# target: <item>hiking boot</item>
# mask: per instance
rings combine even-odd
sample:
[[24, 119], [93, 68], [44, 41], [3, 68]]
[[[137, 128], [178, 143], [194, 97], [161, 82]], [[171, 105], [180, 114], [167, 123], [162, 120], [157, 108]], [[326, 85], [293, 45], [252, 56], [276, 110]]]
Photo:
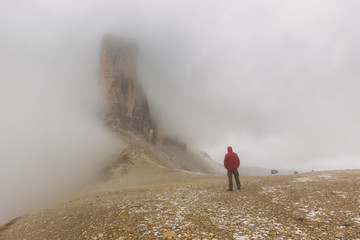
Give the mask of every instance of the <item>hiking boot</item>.
[[227, 191], [233, 191], [233, 189], [227, 189]]

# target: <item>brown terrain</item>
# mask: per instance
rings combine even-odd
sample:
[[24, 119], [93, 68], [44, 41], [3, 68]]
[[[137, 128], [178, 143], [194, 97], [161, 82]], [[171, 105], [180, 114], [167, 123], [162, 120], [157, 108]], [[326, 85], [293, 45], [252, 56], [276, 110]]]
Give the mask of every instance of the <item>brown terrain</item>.
[[94, 240], [119, 239], [360, 239], [360, 170], [352, 170], [317, 172], [283, 176], [241, 177], [242, 190], [227, 192], [227, 180], [225, 176], [213, 175], [193, 172], [165, 167], [153, 157], [155, 153], [146, 148], [146, 144], [142, 141], [143, 146], [132, 144], [107, 167], [102, 174], [108, 177], [90, 190], [60, 204], [19, 218], [2, 227], [0, 231], [0, 239], [38, 240], [43, 239], [89, 239]]
[[193, 149], [185, 143], [167, 136], [152, 123], [146, 95], [137, 78], [136, 69], [137, 45], [111, 35], [105, 35], [101, 46], [99, 75], [109, 106], [104, 115], [104, 121], [125, 146], [110, 158], [99, 172], [94, 181], [89, 183], [73, 197], [33, 213], [19, 217], [0, 228], [0, 240], [75, 240], [79, 239], [100, 240], [151, 239], [319, 239], [360, 239], [360, 170], [352, 170], [317, 172], [280, 176], [244, 176], [256, 174], [259, 169], [240, 167], [242, 190], [227, 192], [227, 179], [223, 166], [215, 162], [204, 152]]

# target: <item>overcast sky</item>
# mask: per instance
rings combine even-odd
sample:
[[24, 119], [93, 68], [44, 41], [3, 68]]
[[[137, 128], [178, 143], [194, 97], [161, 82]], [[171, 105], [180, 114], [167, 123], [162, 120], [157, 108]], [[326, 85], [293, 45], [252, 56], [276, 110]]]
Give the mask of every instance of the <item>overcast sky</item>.
[[[84, 143], [84, 150], [98, 145], [103, 155], [112, 149], [104, 146], [113, 141], [95, 120], [81, 130], [77, 130], [87, 117], [95, 113], [101, 99], [96, 94], [96, 75], [101, 35], [106, 32], [136, 39], [140, 46], [139, 59], [139, 75], [148, 95], [152, 115], [164, 130], [180, 137], [193, 146], [205, 150], [217, 161], [222, 162], [227, 146], [231, 146], [239, 155], [243, 165], [283, 169], [312, 170], [360, 168], [360, 97], [358, 93], [360, 89], [360, 54], [359, 1], [319, 1], [156, 1], [78, 1], [2, 0], [0, 10], [0, 82], [1, 132], [0, 140], [7, 149], [15, 148], [27, 154], [23, 146], [48, 148], [46, 143], [53, 141], [53, 149], [57, 143], [54, 138], [75, 146], [87, 132], [86, 139], [102, 139]], [[43, 133], [43, 140], [33, 141], [31, 136], [39, 136], [39, 132]], [[8, 161], [3, 157], [0, 161], [1, 169]], [[75, 136], [82, 135], [74, 142], [66, 140]], [[1, 156], [12, 156], [10, 150]], [[94, 132], [85, 129], [99, 129]], [[19, 138], [22, 145], [16, 145]]]

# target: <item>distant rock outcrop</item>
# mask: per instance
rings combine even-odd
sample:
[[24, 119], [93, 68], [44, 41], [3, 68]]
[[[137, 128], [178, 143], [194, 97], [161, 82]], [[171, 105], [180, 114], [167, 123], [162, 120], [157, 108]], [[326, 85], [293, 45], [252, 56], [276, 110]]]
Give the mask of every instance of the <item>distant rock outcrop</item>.
[[136, 64], [136, 59], [138, 51], [138, 47], [136, 43], [125, 39], [108, 34], [105, 34], [102, 39], [100, 55], [100, 80], [104, 88], [110, 105], [108, 111], [105, 115], [105, 122], [115, 131], [122, 129], [132, 130], [145, 136], [146, 139], [152, 142], [157, 142], [157, 132], [151, 121], [149, 107], [146, 94], [138, 80]]

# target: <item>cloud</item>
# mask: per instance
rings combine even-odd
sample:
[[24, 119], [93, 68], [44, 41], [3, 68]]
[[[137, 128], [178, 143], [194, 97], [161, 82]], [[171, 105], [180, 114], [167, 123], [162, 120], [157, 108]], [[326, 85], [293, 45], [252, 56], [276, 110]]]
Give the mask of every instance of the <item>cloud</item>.
[[[257, 165], [278, 168], [294, 168], [302, 170], [321, 169], [359, 168], [358, 160], [359, 152], [356, 147], [358, 140], [359, 128], [356, 123], [359, 119], [356, 109], [360, 99], [356, 93], [359, 85], [356, 79], [360, 72], [353, 65], [358, 55], [358, 49], [354, 43], [359, 39], [359, 32], [353, 24], [358, 16], [351, 10], [353, 2], [344, 4], [337, 1], [310, 3], [300, 3], [277, 1], [276, 6], [246, 2], [241, 4], [232, 3], [228, 5], [222, 3], [206, 13], [199, 12], [195, 16], [188, 12], [180, 30], [185, 29], [186, 37], [178, 47], [177, 42], [168, 49], [163, 49], [165, 56], [158, 68], [162, 75], [168, 70], [168, 65], [178, 61], [176, 65], [172, 67], [167, 76], [149, 78], [150, 70], [142, 75], [154, 107], [163, 120], [163, 126], [170, 122], [168, 128], [184, 136], [188, 141], [207, 149], [216, 160], [221, 161], [227, 145], [233, 145], [242, 157], [244, 165]], [[166, 56], [174, 49], [178, 49], [175, 60]], [[174, 32], [175, 37], [183, 32]], [[164, 71], [160, 66], [166, 66]], [[339, 16], [335, 21], [334, 15]]]

